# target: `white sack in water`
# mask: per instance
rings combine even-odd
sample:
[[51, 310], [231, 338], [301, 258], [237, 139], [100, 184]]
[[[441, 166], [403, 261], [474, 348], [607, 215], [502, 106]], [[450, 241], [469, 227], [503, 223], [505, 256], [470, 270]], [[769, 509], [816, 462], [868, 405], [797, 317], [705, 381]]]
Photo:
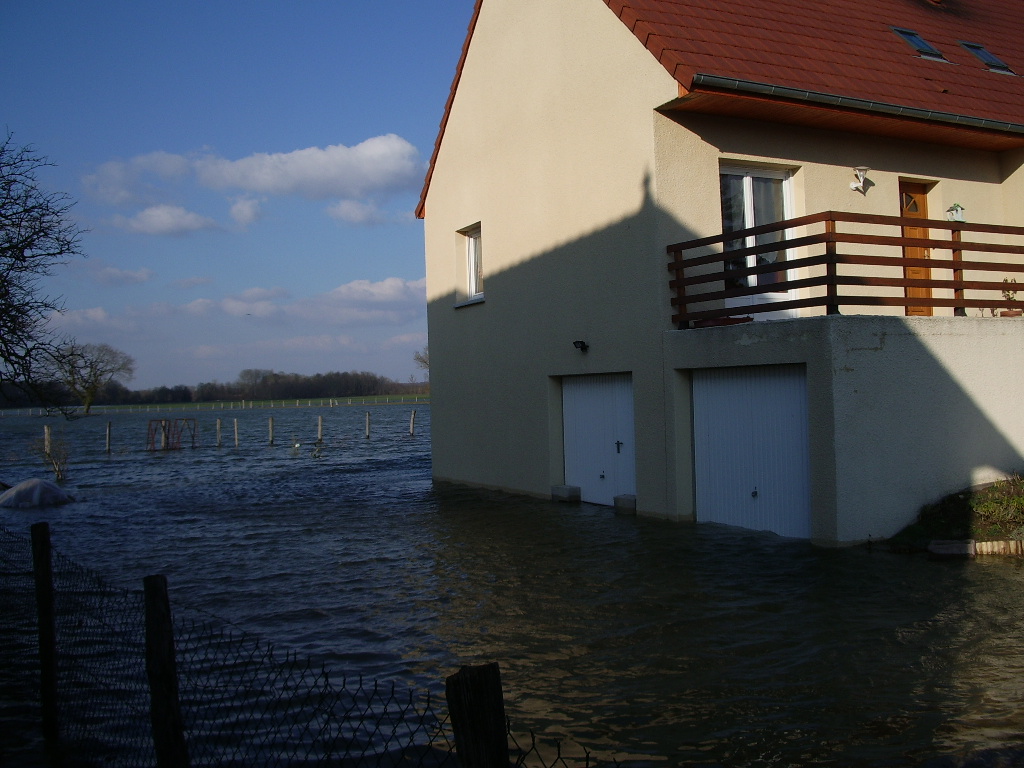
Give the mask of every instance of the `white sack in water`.
[[45, 480], [37, 479], [29, 479], [17, 484], [0, 494], [0, 507], [21, 508], [51, 506], [64, 504], [75, 500], [56, 484]]

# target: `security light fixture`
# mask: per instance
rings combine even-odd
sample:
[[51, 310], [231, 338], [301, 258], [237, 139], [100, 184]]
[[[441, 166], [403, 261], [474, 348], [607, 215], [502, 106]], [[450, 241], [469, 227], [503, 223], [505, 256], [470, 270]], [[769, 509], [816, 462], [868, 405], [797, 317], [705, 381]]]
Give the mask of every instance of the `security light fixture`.
[[582, 352], [586, 352], [588, 350], [589, 346], [585, 341], [581, 340], [576, 340], [572, 343], [576, 349]]
[[858, 166], [853, 168], [853, 170], [857, 178], [857, 182], [851, 182], [850, 186], [851, 190], [858, 191], [866, 195], [866, 189], [865, 185], [867, 180], [866, 175], [871, 169], [865, 166]]

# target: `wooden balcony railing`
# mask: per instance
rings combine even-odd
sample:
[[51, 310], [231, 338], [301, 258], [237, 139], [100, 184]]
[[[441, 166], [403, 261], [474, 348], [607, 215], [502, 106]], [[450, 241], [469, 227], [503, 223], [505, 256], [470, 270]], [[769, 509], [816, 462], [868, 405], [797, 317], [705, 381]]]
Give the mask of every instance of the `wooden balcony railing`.
[[[875, 307], [872, 314], [967, 315], [970, 308], [981, 315], [1024, 306], [1024, 228], [829, 211], [668, 246], [674, 324], [681, 328], [735, 322], [768, 312], [767, 317], [839, 314], [842, 307]], [[1019, 278], [1021, 294], [1018, 300], [1015, 294]]]

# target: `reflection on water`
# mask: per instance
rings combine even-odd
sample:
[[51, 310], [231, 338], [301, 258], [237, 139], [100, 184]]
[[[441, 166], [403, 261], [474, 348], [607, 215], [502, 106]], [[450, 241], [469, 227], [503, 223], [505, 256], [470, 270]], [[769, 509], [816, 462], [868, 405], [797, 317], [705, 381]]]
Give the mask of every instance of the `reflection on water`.
[[[500, 661], [509, 712], [518, 727], [579, 742], [603, 755], [656, 755], [669, 765], [914, 765], [975, 750], [1010, 747], [1024, 742], [1024, 576], [1018, 560], [943, 562], [867, 549], [826, 550], [764, 534], [614, 516], [609, 510], [430, 486], [428, 409], [420, 404], [415, 437], [408, 436], [409, 408], [396, 406], [373, 409], [373, 436], [364, 438], [364, 410], [348, 408], [247, 412], [240, 416], [242, 447], [214, 448], [212, 417], [200, 416], [201, 448], [163, 454], [145, 453], [146, 416], [114, 417], [115, 450], [109, 458], [102, 450], [106, 417], [53, 424], [73, 446], [70, 488], [80, 502], [47, 513], [0, 509], [0, 525], [21, 533], [37, 519], [49, 519], [57, 548], [118, 584], [135, 587], [146, 573], [166, 574], [175, 600], [209, 610], [283, 647], [313, 656], [341, 671], [437, 689], [460, 664]], [[44, 421], [4, 417], [0, 422], [0, 478], [8, 482], [41, 472], [42, 464], [23, 455]], [[325, 450], [318, 460], [309, 454], [318, 415], [324, 416]], [[279, 446], [266, 446], [268, 415], [275, 415]]]

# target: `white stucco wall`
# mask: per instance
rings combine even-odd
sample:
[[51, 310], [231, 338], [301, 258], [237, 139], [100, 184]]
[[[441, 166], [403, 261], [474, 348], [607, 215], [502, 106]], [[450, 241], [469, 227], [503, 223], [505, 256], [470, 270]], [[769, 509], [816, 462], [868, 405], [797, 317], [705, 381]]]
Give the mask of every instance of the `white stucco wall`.
[[[559, 376], [630, 371], [634, 387], [638, 512], [685, 519], [694, 517], [687, 370], [702, 366], [798, 363], [807, 365], [813, 446], [812, 499], [816, 540], [847, 541], [888, 535], [921, 505], [947, 491], [1017, 467], [1019, 424], [1003, 412], [1012, 396], [985, 381], [985, 366], [1005, 355], [1016, 361], [1009, 321], [969, 318], [818, 318], [687, 332], [672, 331], [665, 248], [669, 243], [721, 233], [719, 170], [722, 164], [751, 164], [793, 171], [793, 215], [832, 210], [898, 215], [900, 179], [928, 183], [930, 213], [939, 218], [950, 203], [960, 202], [972, 222], [1024, 224], [1024, 153], [992, 153], [703, 115], [658, 112], [678, 95], [677, 84], [601, 0], [484, 0], [424, 204], [432, 397], [433, 469], [436, 478], [541, 495], [563, 480]], [[483, 234], [485, 300], [464, 305], [465, 256], [459, 231], [479, 222]], [[850, 190], [853, 166], [870, 166], [867, 194]], [[907, 382], [910, 375], [933, 382], [912, 407]], [[890, 352], [873, 350], [881, 328]], [[576, 338], [591, 345], [585, 355], [572, 348]], [[949, 424], [971, 439], [950, 440]], [[888, 446], [865, 457], [864, 452], [879, 441]], [[913, 412], [913, 428], [896, 429]], [[920, 423], [928, 439], [915, 445]]]
[[[435, 477], [546, 495], [561, 469], [559, 400], [550, 376], [631, 370], [643, 419], [664, 422], [659, 353], [664, 303], [646, 300], [651, 285], [663, 290], [664, 258], [654, 206], [653, 107], [676, 96], [676, 83], [600, 0], [489, 0], [483, 3], [425, 201], [425, 226], [431, 358], [433, 456]], [[458, 308], [464, 255], [457, 231], [480, 221], [485, 269], [484, 302]], [[664, 475], [664, 451], [648, 449], [639, 463], [655, 479], [644, 484], [648, 494]], [[572, 346], [575, 339], [587, 339], [591, 348], [584, 356]]]

